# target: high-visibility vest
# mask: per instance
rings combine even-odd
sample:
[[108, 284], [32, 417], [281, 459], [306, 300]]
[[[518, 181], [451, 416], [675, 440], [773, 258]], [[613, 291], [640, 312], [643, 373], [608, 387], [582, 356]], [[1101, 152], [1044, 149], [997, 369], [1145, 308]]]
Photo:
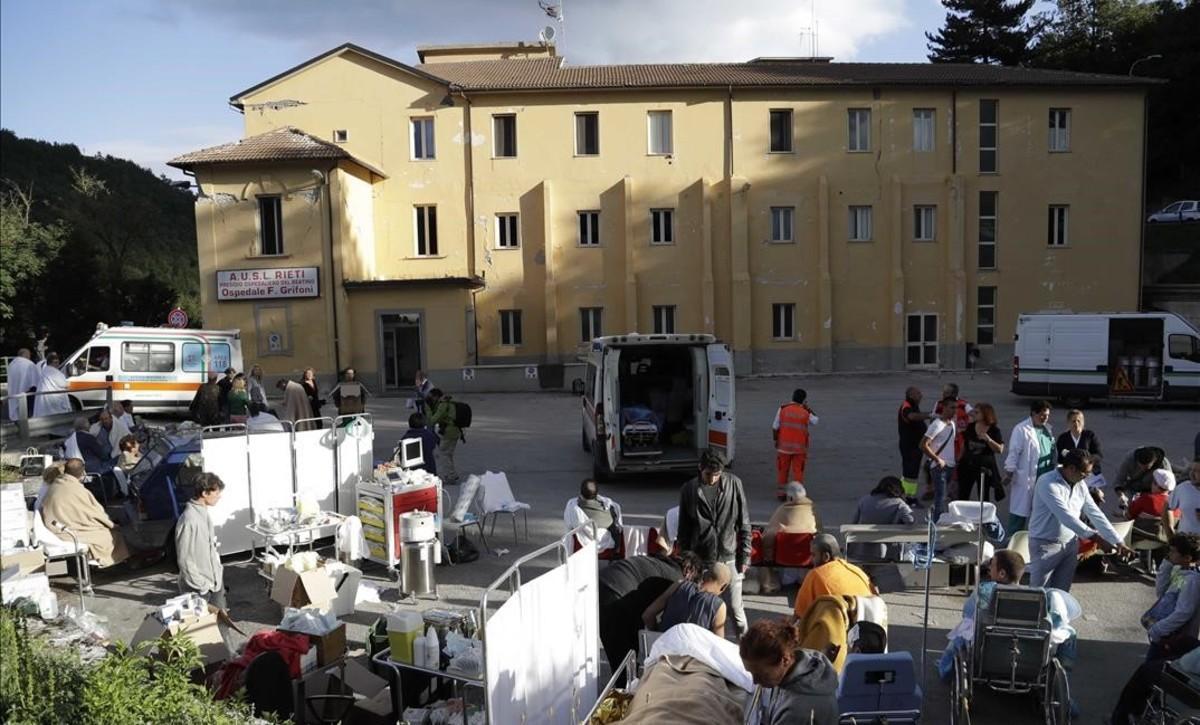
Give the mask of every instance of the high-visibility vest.
[[805, 453], [808, 447], [809, 439], [809, 425], [811, 414], [802, 404], [788, 403], [780, 407], [779, 414], [780, 423], [776, 445], [778, 452], [790, 454]]

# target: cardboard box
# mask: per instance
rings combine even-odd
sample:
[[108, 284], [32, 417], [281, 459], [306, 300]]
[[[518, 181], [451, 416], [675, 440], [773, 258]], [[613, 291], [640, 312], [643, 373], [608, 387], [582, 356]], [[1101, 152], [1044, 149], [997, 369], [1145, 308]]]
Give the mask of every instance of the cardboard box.
[[271, 599], [284, 608], [288, 607], [301, 608], [312, 605], [324, 612], [329, 611], [337, 597], [333, 581], [324, 565], [315, 569], [301, 573], [285, 568], [277, 568], [272, 582]]
[[[324, 667], [334, 663], [345, 655], [347, 649], [346, 632], [346, 623], [339, 623], [337, 627], [324, 635], [319, 636], [308, 635], [310, 642], [316, 649], [318, 667]], [[290, 631], [282, 629], [278, 631]]]
[[46, 563], [46, 556], [41, 548], [29, 549], [16, 550], [6, 553], [0, 553], [0, 571], [8, 572], [11, 567], [17, 567], [17, 577], [35, 573], [44, 572]]
[[49, 581], [46, 573], [35, 573], [23, 576], [15, 575], [3, 580], [0, 584], [0, 600], [6, 605], [23, 596], [37, 602], [43, 594], [50, 592]]
[[396, 722], [391, 693], [390, 686], [385, 686], [382, 690], [368, 699], [357, 701], [353, 706], [345, 722], [349, 725], [392, 725]]
[[222, 662], [231, 658], [231, 653], [220, 631], [221, 611], [209, 604], [207, 613], [200, 616], [186, 616], [181, 621], [165, 624], [154, 614], [148, 614], [130, 642], [130, 646], [135, 646], [143, 642], [181, 636], [188, 638], [197, 646], [206, 667], [212, 664]]
[[329, 611], [339, 618], [347, 616], [354, 612], [358, 588], [362, 578], [362, 572], [358, 569], [340, 562], [330, 561], [323, 567], [327, 572], [335, 592], [335, 596]]

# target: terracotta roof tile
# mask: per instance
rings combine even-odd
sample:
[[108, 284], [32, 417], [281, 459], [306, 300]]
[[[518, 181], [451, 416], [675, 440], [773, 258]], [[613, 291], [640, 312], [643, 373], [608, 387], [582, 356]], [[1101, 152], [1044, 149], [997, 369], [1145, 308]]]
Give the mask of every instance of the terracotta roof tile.
[[1143, 86], [1154, 81], [1144, 78], [977, 64], [892, 63], [834, 63], [784, 59], [739, 63], [698, 63], [573, 66], [564, 64], [562, 57], [550, 58], [433, 63], [416, 66], [421, 70], [469, 91], [702, 87], [774, 87], [907, 85], [916, 86]]
[[345, 149], [333, 143], [322, 140], [293, 127], [285, 127], [236, 141], [184, 154], [168, 161], [168, 165], [180, 168], [188, 168], [208, 164], [241, 163], [264, 161], [327, 159], [332, 160], [354, 158]]

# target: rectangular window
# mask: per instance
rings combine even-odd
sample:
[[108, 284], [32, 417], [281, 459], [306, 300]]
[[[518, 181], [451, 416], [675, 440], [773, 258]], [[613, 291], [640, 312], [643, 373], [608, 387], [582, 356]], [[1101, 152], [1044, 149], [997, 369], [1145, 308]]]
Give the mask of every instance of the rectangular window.
[[907, 315], [906, 338], [906, 365], [918, 367], [938, 365], [938, 316], [934, 314], [915, 313]]
[[852, 241], [870, 241], [872, 237], [872, 206], [849, 206], [848, 239]]
[[793, 231], [794, 207], [771, 207], [771, 220], [772, 224], [771, 241], [778, 243], [786, 243], [794, 241]]
[[1052, 108], [1049, 112], [1049, 132], [1048, 147], [1050, 152], [1068, 152], [1070, 148], [1070, 109]]
[[653, 307], [653, 328], [654, 334], [675, 334], [675, 320], [676, 306], [672, 305], [657, 305]]
[[339, 143], [344, 143], [348, 142], [348, 130], [344, 129], [335, 129], [333, 132], [333, 138], [334, 142]]
[[997, 215], [998, 191], [980, 191], [979, 196], [978, 246], [978, 268], [983, 269], [994, 269], [996, 264]]
[[589, 307], [585, 308], [580, 308], [581, 334], [581, 342], [591, 342], [594, 338], [602, 336], [602, 318], [603, 308], [597, 307]]
[[1048, 246], [1055, 247], [1066, 246], [1069, 242], [1068, 232], [1069, 214], [1069, 205], [1050, 205], [1048, 213]]
[[651, 209], [651, 244], [674, 244], [673, 231], [673, 221], [674, 209]]
[[795, 338], [795, 303], [777, 303], [772, 305], [772, 338], [776, 340], [790, 340]]
[[515, 213], [496, 214], [496, 246], [500, 249], [514, 249], [519, 248], [519, 215]]
[[411, 120], [411, 151], [413, 160], [429, 160], [435, 158], [434, 119], [430, 117], [424, 118], [415, 118]]
[[517, 139], [516, 116], [512, 114], [493, 115], [494, 151], [494, 158], [511, 158], [517, 156]]
[[998, 102], [994, 99], [981, 99], [979, 103], [980, 122], [979, 127], [979, 173], [997, 173]]
[[935, 148], [936, 126], [936, 114], [934, 109], [913, 109], [913, 152], [932, 152]]
[[913, 239], [916, 241], [933, 241], [936, 237], [936, 206], [924, 205], [917, 205], [913, 207], [913, 216], [914, 224]]
[[578, 211], [579, 229], [579, 246], [599, 246], [600, 240], [599, 219], [600, 211]]
[[993, 345], [995, 340], [996, 296], [996, 286], [979, 286], [977, 292], [977, 323], [976, 344], [981, 345]]
[[672, 116], [672, 111], [649, 111], [648, 116], [648, 153], [652, 155], [673, 155]]
[[436, 206], [432, 205], [414, 206], [414, 219], [416, 247], [415, 256], [438, 256], [437, 221]]
[[229, 367], [230, 355], [230, 345], [223, 343], [182, 343], [182, 367], [184, 372], [207, 372], [208, 370], [221, 371]]
[[175, 348], [174, 343], [125, 342], [122, 346], [122, 356], [121, 369], [125, 372], [149, 372], [153, 373], [174, 372], [175, 368]]
[[522, 335], [521, 314], [521, 310], [500, 310], [501, 344], [508, 346], [518, 346], [522, 344]]
[[581, 156], [599, 155], [598, 112], [582, 112], [575, 114], [575, 154]]
[[849, 130], [848, 150], [854, 152], [861, 152], [870, 151], [871, 146], [870, 139], [870, 131], [871, 113], [870, 109], [852, 108], [848, 110]]
[[771, 110], [769, 123], [770, 143], [769, 152], [782, 153], [793, 152], [792, 127], [793, 112], [789, 110]]
[[259, 254], [265, 256], [280, 255], [284, 254], [282, 234], [281, 196], [258, 196], [259, 210], [259, 223], [260, 239]]

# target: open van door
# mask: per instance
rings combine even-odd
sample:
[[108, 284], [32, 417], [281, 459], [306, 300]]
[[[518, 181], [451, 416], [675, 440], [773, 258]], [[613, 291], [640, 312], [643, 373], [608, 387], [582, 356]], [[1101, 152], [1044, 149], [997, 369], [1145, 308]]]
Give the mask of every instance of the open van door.
[[734, 375], [732, 356], [728, 346], [722, 343], [707, 344], [709, 402], [708, 403], [708, 446], [724, 454], [730, 462], [734, 459], [735, 408]]
[[[621, 349], [614, 347], [606, 347], [603, 353], [601, 369], [601, 384], [600, 409], [597, 414], [597, 435], [595, 457], [595, 473], [597, 477], [614, 472], [619, 461], [621, 441], [619, 379], [621, 359]], [[607, 471], [602, 467], [601, 462], [607, 466]]]

